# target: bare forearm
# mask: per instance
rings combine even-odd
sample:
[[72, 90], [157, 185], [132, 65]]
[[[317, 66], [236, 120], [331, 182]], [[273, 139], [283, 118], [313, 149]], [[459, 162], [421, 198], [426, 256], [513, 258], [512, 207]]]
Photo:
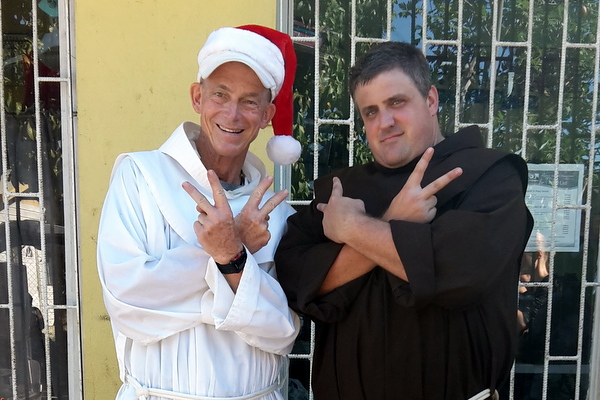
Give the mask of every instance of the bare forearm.
[[332, 265], [320, 289], [320, 294], [325, 294], [371, 271], [376, 265], [373, 261], [369, 259], [348, 245], [343, 246], [338, 256]]
[[389, 272], [407, 281], [409, 280], [396, 250], [388, 223], [365, 215], [357, 217], [352, 223], [355, 227], [348, 229], [344, 237], [345, 244], [332, 266], [321, 287], [321, 294], [327, 293], [369, 272], [376, 266], [380, 266]]
[[366, 215], [358, 216], [355, 222], [356, 226], [346, 236], [345, 243], [382, 268], [404, 280], [408, 280], [404, 267], [396, 249], [393, 239], [389, 223]]
[[236, 293], [242, 276], [243, 270], [242, 272], [231, 274], [225, 274], [223, 275], [225, 279], [231, 288], [234, 293]]

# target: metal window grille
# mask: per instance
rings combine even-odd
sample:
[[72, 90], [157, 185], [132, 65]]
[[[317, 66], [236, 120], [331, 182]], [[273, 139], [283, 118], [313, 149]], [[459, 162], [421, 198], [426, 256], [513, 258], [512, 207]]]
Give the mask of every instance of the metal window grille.
[[0, 24], [3, 67], [0, 71], [0, 93], [3, 103], [0, 113], [1, 150], [0, 271], [0, 399], [82, 399], [81, 359], [75, 200], [74, 157], [74, 113], [71, 38], [72, 25], [71, 4], [68, 0], [3, 0], [0, 4]]
[[[545, 168], [549, 171], [546, 237], [544, 248], [528, 249], [534, 263], [542, 255], [548, 271], [543, 279], [521, 281], [520, 291], [538, 294], [543, 299], [535, 317], [541, 329], [538, 336], [532, 336], [533, 327], [527, 328], [520, 342], [536, 348], [538, 356], [532, 361], [531, 348], [521, 347], [504, 398], [551, 399], [595, 398], [599, 395], [600, 325], [596, 316], [600, 309], [600, 300], [598, 295], [599, 219], [598, 93], [600, 74], [600, 17], [598, 1], [542, 0], [523, 2], [512, 0], [491, 0], [480, 2], [453, 1], [355, 0], [344, 2], [332, 0], [279, 0], [279, 28], [293, 36], [299, 60], [311, 66], [299, 70], [296, 80], [299, 113], [295, 134], [306, 149], [299, 165], [277, 169], [278, 185], [292, 188], [289, 202], [296, 206], [307, 205], [312, 198], [311, 181], [327, 173], [330, 165], [349, 166], [364, 160], [364, 134], [350, 98], [336, 87], [340, 69], [346, 71], [372, 43], [391, 40], [409, 41], [421, 46], [433, 68], [434, 82], [441, 94], [440, 121], [443, 131], [447, 133], [468, 125], [478, 125], [486, 135], [488, 146], [517, 153], [530, 163], [530, 171]], [[314, 326], [307, 320], [291, 359], [290, 378], [307, 391], [288, 394], [291, 398], [312, 398], [310, 383], [314, 345]], [[580, 170], [582, 187], [576, 200], [567, 201], [562, 192], [562, 173], [574, 165]], [[562, 217], [567, 214], [576, 219], [576, 244], [568, 251], [560, 246], [565, 227]], [[332, 138], [348, 152], [323, 162]], [[337, 41], [337, 50], [327, 47], [330, 41]], [[338, 67], [331, 66], [338, 51]], [[378, 34], [364, 35], [375, 30]]]

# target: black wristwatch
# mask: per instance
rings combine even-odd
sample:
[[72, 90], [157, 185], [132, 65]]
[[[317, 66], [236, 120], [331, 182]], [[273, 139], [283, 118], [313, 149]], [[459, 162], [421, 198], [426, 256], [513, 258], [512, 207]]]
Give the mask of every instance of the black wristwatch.
[[222, 264], [215, 262], [218, 268], [222, 274], [232, 274], [241, 272], [244, 268], [247, 258], [247, 254], [244, 246], [243, 248], [230, 262], [226, 264]]

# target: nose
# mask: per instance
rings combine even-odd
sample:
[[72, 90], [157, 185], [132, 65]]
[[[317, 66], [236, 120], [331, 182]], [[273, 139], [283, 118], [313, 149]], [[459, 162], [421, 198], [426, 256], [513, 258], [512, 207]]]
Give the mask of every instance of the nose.
[[234, 120], [238, 119], [239, 116], [241, 111], [240, 104], [239, 106], [238, 102], [233, 101], [229, 101], [225, 106], [225, 112], [227, 113], [228, 117]]
[[395, 124], [395, 120], [392, 112], [384, 109], [379, 112], [380, 121], [379, 119], [380, 127], [381, 130], [386, 129], [394, 126]]

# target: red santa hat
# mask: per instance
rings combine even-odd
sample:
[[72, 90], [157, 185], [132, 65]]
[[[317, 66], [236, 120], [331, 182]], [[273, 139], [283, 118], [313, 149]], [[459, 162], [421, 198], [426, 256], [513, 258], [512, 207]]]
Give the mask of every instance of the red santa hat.
[[272, 120], [272, 124], [275, 136], [268, 141], [267, 148], [268, 157], [276, 164], [286, 165], [294, 163], [299, 157], [301, 153], [301, 144], [292, 137], [293, 123], [293, 85], [296, 68], [296, 57], [291, 39], [288, 35], [273, 29], [257, 25], [246, 25], [235, 28], [229, 27], [221, 28], [211, 33], [198, 55], [198, 80], [206, 78], [219, 66], [227, 62], [241, 62], [252, 68], [263, 84], [271, 93], [271, 99], [276, 107], [276, 112]]

